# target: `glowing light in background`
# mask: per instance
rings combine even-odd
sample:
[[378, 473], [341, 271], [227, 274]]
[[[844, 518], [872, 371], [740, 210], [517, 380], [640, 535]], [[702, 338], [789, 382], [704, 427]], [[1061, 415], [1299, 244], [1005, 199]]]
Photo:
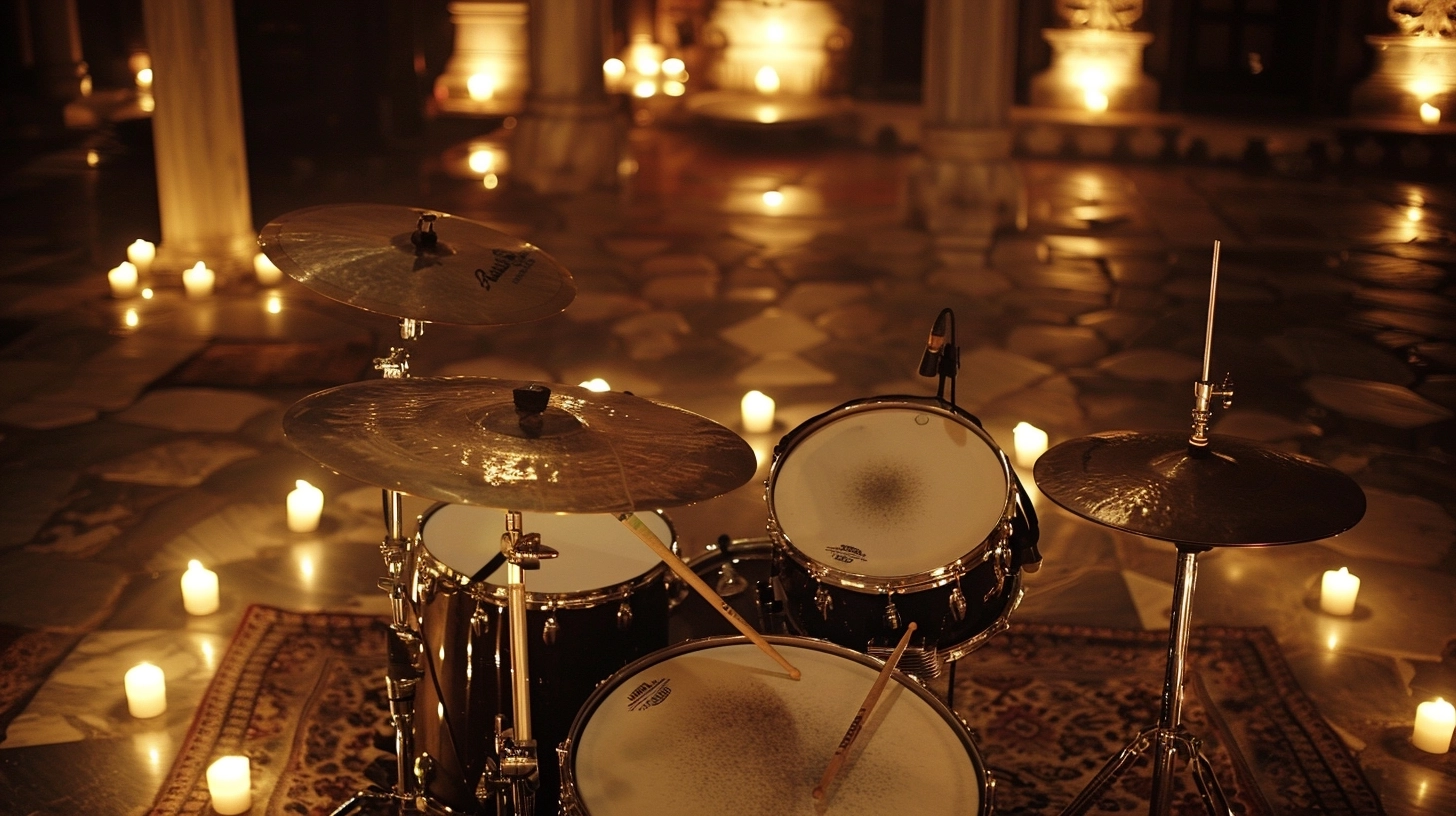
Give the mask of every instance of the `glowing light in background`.
[[468, 164], [472, 172], [484, 174], [490, 172], [493, 168], [495, 161], [495, 154], [491, 149], [478, 148], [471, 151], [468, 158]]
[[265, 308], [268, 313], [273, 314], [280, 314], [282, 305], [280, 297], [275, 294], [268, 297], [266, 301]]
[[605, 78], [613, 83], [620, 82], [625, 75], [626, 69], [625, 63], [621, 60], [617, 58], [609, 58], [603, 64], [603, 70]]
[[784, 196], [782, 192], [778, 190], [770, 190], [763, 193], [762, 198], [763, 202], [766, 206], [773, 207], [781, 206], [784, 200]]
[[661, 64], [661, 69], [663, 74], [667, 76], [680, 78], [685, 72], [685, 62], [679, 58], [674, 57], [664, 60]]
[[1420, 107], [1419, 114], [1422, 122], [1427, 125], [1435, 125], [1440, 123], [1442, 113], [1440, 109], [1428, 103], [1423, 102]]
[[139, 324], [139, 317], [137, 311], [132, 308], [126, 310], [124, 317], [124, 322], [127, 327], [132, 328], [136, 328]]
[[149, 91], [153, 83], [153, 70], [149, 67], [137, 71], [135, 77], [138, 88], [144, 91]]
[[663, 83], [663, 91], [665, 95], [672, 97], [679, 97], [684, 95], [686, 88], [683, 82], [676, 80], [668, 80]]
[[656, 84], [650, 80], [640, 80], [633, 85], [632, 93], [635, 97], [642, 98], [650, 98], [656, 94]]
[[579, 386], [588, 390], [599, 393], [610, 391], [610, 387], [607, 381], [599, 377], [579, 383]]
[[99, 153], [95, 150], [88, 150], [86, 154], [85, 159], [87, 166], [93, 168], [98, 166], [100, 161]]
[[491, 100], [494, 96], [496, 85], [495, 77], [482, 73], [477, 73], [468, 77], [466, 84], [468, 93], [471, 99], [475, 101]]
[[486, 189], [496, 189], [499, 183], [498, 176], [494, 173], [486, 173], [483, 179], [483, 184]]
[[315, 564], [312, 555], [308, 554], [300, 554], [298, 558], [300, 575], [304, 583], [311, 588], [315, 578]]
[[766, 24], [765, 31], [765, 37], [770, 43], [781, 44], [785, 42], [787, 38], [787, 32], [783, 23], [777, 20], [771, 20]]
[[1407, 207], [1405, 214], [1407, 219], [1411, 222], [1420, 222], [1423, 218], [1423, 210], [1419, 205]]
[[755, 120], [764, 124], [771, 124], [779, 121], [779, 112], [777, 107], [770, 105], [760, 105], [755, 112]]
[[779, 92], [781, 85], [780, 78], [777, 72], [772, 66], [763, 65], [754, 76], [754, 87], [762, 94], [773, 94]]
[[1110, 103], [1107, 94], [1100, 90], [1093, 90], [1089, 89], [1084, 91], [1083, 99], [1084, 105], [1089, 112], [1098, 113], [1103, 113], [1107, 111]]
[[200, 650], [204, 659], [204, 663], [209, 671], [215, 670], [216, 662], [216, 655], [214, 647], [210, 641], [203, 639], [200, 644]]
[[141, 293], [142, 298], [148, 300], [153, 299], [155, 294], [153, 290], [149, 287], [143, 289]]

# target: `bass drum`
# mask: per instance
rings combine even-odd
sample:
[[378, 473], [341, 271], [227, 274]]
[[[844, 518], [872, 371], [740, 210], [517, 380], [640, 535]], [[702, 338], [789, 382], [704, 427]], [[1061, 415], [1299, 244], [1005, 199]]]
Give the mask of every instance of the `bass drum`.
[[[415, 691], [414, 728], [416, 764], [426, 770], [424, 790], [428, 812], [479, 813], [474, 787], [495, 751], [496, 716], [511, 727], [510, 656], [504, 563], [480, 582], [469, 579], [499, 553], [505, 512], [467, 505], [439, 504], [423, 516], [414, 553], [413, 607], [428, 666]], [[557, 766], [551, 750], [566, 738], [573, 717], [598, 683], [631, 662], [668, 644], [668, 594], [663, 563], [613, 516], [522, 513], [523, 532], [540, 534], [542, 543], [559, 551], [559, 556], [526, 573], [532, 721], [542, 778], [537, 797], [537, 813], [556, 814]], [[662, 513], [637, 514], [665, 542], [676, 548], [675, 530]]]
[[795, 682], [743, 637], [709, 638], [681, 643], [639, 660], [604, 683], [580, 711], [562, 753], [562, 812], [568, 816], [643, 816], [666, 814], [811, 816], [822, 813], [879, 815], [910, 811], [920, 816], [985, 816], [991, 812], [991, 778], [964, 724], [918, 682], [896, 670], [823, 802], [811, 795], [883, 664], [877, 660], [822, 641], [771, 635], [768, 639], [803, 675]]
[[777, 546], [779, 575], [790, 625], [799, 632], [859, 650], [888, 654], [906, 623], [916, 621], [919, 630], [899, 666], [922, 677], [937, 675], [946, 661], [959, 659], [1005, 627], [1022, 594], [1019, 567], [1035, 557], [1036, 522], [1004, 454], [974, 418], [934, 398], [881, 397], [851, 402], [809, 420], [788, 434], [778, 446], [766, 493], [770, 532]]

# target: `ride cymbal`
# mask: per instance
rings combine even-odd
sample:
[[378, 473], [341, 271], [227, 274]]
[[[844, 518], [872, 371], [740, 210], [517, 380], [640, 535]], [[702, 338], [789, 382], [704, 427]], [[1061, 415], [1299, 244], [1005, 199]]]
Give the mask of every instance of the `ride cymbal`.
[[428, 322], [470, 325], [506, 325], [540, 319], [560, 312], [575, 298], [575, 284], [569, 272], [541, 249], [475, 221], [414, 207], [374, 204], [342, 204], [306, 208], [285, 214], [265, 225], [258, 240], [263, 252], [286, 274], [323, 296], [372, 312]]
[[1207, 546], [1255, 546], [1304, 542], [1336, 535], [1355, 525], [1365, 513], [1365, 494], [1351, 478], [1313, 459], [1264, 447], [1249, 440], [1212, 434], [1207, 455], [1191, 456], [1186, 433], [1107, 432], [1071, 440], [1054, 447], [1035, 462], [1034, 475], [1038, 488], [1058, 505], [1101, 525], [1151, 538]]
[[751, 447], [732, 431], [708, 419], [681, 409], [623, 393], [600, 393], [565, 385], [549, 385], [550, 397], [534, 428], [518, 414], [514, 393], [532, 383], [479, 377], [450, 377], [379, 380], [348, 384], [310, 395], [292, 406], [282, 420], [286, 436], [300, 451], [324, 465], [363, 482], [435, 500], [535, 512], [616, 513], [686, 504], [718, 495], [746, 483], [757, 469]]

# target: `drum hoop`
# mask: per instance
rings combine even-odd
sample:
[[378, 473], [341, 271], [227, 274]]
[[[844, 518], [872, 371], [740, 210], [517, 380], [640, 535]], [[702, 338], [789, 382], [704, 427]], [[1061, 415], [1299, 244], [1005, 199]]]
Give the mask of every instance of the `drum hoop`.
[[1017, 569], [1011, 579], [1011, 599], [998, 617], [987, 628], [965, 640], [953, 645], [944, 647], [937, 646], [936, 651], [945, 662], [953, 662], [967, 656], [982, 646], [992, 637], [1009, 629], [1011, 616], [1016, 611], [1024, 597], [1021, 572]]
[[[562, 810], [572, 816], [590, 816], [587, 805], [579, 799], [575, 776], [576, 749], [584, 729], [605, 698], [627, 679], [644, 669], [685, 653], [710, 649], [718, 646], [751, 643], [745, 636], [715, 636], [677, 643], [639, 658], [621, 669], [599, 684], [575, 717], [567, 738], [558, 750], [564, 805], [569, 799], [572, 810]], [[993, 784], [984, 760], [963, 719], [914, 678], [895, 668], [891, 674], [902, 686], [928, 704], [953, 730], [970, 757], [976, 773], [980, 804], [977, 816], [990, 816]], [[851, 660], [879, 672], [885, 662], [822, 639], [765, 634], [764, 639], [775, 646], [791, 646], [829, 653]]]
[[[1014, 516], [1017, 494], [1008, 458], [987, 432], [972, 420], [969, 414], [936, 398], [892, 395], [850, 401], [806, 421], [785, 435], [775, 450], [774, 458], [765, 487], [769, 535], [792, 559], [821, 582], [860, 592], [879, 593], [914, 591], [939, 587], [958, 579], [982, 562], [987, 550], [1010, 539], [1009, 520]], [[1000, 520], [980, 543], [963, 556], [931, 570], [908, 575], [892, 576], [869, 575], [840, 570], [822, 563], [798, 548], [779, 524], [774, 501], [774, 490], [783, 464], [800, 440], [848, 415], [876, 409], [914, 407], [955, 421], [980, 437], [996, 455], [1001, 470], [1006, 493]]]
[[[661, 561], [629, 581], [597, 588], [561, 593], [545, 593], [526, 590], [527, 606], [540, 611], [589, 608], [613, 601], [624, 600], [655, 582], [662, 583], [668, 567]], [[468, 575], [462, 574], [430, 553], [426, 544], [424, 529], [430, 518], [442, 508], [455, 505], [454, 503], [442, 502], [434, 505], [420, 517], [414, 545], [417, 570], [431, 569], [437, 576], [447, 578], [459, 589], [474, 599], [504, 608], [507, 604], [507, 587], [485, 581], [471, 582]], [[653, 511], [666, 525], [670, 534], [669, 547], [675, 554], [679, 552], [677, 530], [669, 518], [661, 509]]]

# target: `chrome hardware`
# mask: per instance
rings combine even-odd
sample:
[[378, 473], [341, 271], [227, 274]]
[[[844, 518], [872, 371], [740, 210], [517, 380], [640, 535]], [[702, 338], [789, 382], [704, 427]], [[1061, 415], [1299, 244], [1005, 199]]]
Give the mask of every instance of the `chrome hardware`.
[[489, 632], [490, 628], [489, 612], [486, 604], [483, 603], [477, 599], [475, 605], [475, 609], [472, 613], [470, 619], [470, 630], [474, 638]]
[[554, 645], [556, 641], [559, 629], [559, 625], [554, 613], [547, 618], [543, 625], [542, 636], [543, 643], [547, 645]]
[[887, 603], [884, 612], [884, 621], [886, 626], [892, 630], [898, 630], [901, 626], [901, 619], [897, 608], [893, 600], [893, 595], [889, 595]]
[[720, 570], [720, 575], [714, 589], [721, 597], [727, 598], [740, 594], [748, 588], [748, 582], [739, 575], [730, 562], [723, 564]]
[[1232, 405], [1234, 394], [1231, 374], [1226, 373], [1222, 383], [1216, 387], [1208, 380], [1201, 380], [1194, 383], [1195, 406], [1192, 412], [1192, 433], [1188, 444], [1198, 447], [1206, 447], [1208, 443], [1207, 431], [1211, 420], [1214, 398], [1221, 399], [1222, 407], [1228, 410]]
[[1000, 595], [1010, 574], [1012, 553], [1008, 544], [1012, 529], [1009, 521], [1002, 521], [995, 546], [986, 552], [982, 560], [991, 562], [995, 578], [995, 582], [983, 597], [983, 601], [987, 602]]
[[815, 605], [823, 619], [827, 621], [829, 612], [833, 607], [833, 600], [832, 596], [826, 587], [821, 585], [816, 590], [814, 598]]
[[[896, 666], [902, 672], [921, 682], [939, 677], [944, 667], [944, 661], [936, 648], [924, 646], [909, 646], [902, 654]], [[893, 652], [893, 647], [870, 645], [866, 650], [867, 654], [882, 661], [887, 661]]]
[[964, 620], [967, 612], [968, 605], [965, 597], [959, 585], [956, 585], [952, 590], [948, 600], [948, 604], [952, 615], [955, 621], [960, 622]]
[[407, 349], [393, 346], [387, 356], [373, 359], [373, 369], [380, 371], [384, 379], [402, 379], [408, 377], [409, 367], [409, 353]]
[[630, 628], [633, 618], [633, 614], [629, 599], [625, 600], [620, 603], [617, 612], [617, 625], [619, 629], [625, 630]]

